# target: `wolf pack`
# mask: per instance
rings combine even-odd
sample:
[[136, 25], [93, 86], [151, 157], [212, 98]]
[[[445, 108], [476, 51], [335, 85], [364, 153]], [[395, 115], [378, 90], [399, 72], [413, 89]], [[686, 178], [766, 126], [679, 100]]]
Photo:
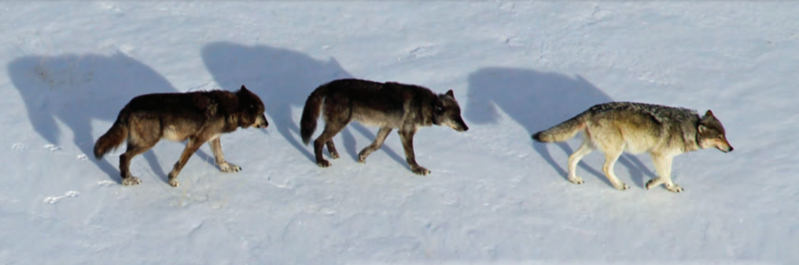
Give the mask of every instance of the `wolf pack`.
[[[582, 145], [568, 157], [568, 181], [580, 185], [585, 181], [575, 173], [581, 159], [596, 149], [606, 155], [602, 169], [609, 182], [618, 190], [630, 189], [614, 173], [614, 164], [624, 152], [635, 154], [648, 153], [652, 158], [657, 176], [647, 182], [644, 188], [649, 189], [662, 185], [671, 192], [682, 192], [683, 188], [671, 181], [672, 158], [683, 153], [712, 147], [726, 153], [734, 150], [727, 139], [724, 127], [709, 109], [701, 117], [696, 110], [652, 104], [631, 102], [610, 102], [595, 105], [565, 121], [532, 135], [532, 140], [543, 143], [564, 142], [582, 132]], [[127, 148], [119, 157], [119, 168], [123, 186], [139, 185], [142, 181], [130, 173], [131, 159], [155, 146], [162, 139], [187, 143], [184, 150], [168, 175], [168, 185], [179, 187], [178, 175], [192, 155], [205, 143], [209, 143], [217, 165], [222, 172], [239, 172], [242, 168], [225, 160], [220, 139], [220, 135], [233, 132], [240, 128], [266, 128], [269, 124], [265, 115], [265, 107], [260, 97], [243, 86], [237, 91], [212, 90], [181, 93], [156, 93], [137, 96], [124, 106], [110, 129], [97, 140], [94, 146], [94, 154], [97, 160], [126, 142]], [[461, 133], [469, 129], [461, 116], [461, 109], [452, 90], [439, 94], [423, 86], [393, 82], [378, 82], [349, 78], [336, 80], [320, 85], [306, 99], [300, 122], [300, 132], [303, 142], [308, 145], [316, 129], [319, 116], [326, 122], [321, 134], [312, 142], [316, 165], [323, 168], [333, 165], [322, 156], [325, 146], [333, 160], [340, 157], [332, 138], [353, 121], [379, 128], [374, 141], [358, 153], [358, 162], [364, 163], [370, 154], [381, 148], [387, 136], [395, 129], [399, 134], [408, 166], [413, 173], [426, 176], [432, 172], [417, 163], [412, 139], [419, 128], [435, 125], [449, 127]]]

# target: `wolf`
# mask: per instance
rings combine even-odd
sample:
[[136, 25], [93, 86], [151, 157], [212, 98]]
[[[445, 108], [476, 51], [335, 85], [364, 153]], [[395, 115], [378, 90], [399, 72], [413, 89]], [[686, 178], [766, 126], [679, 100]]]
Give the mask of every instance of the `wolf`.
[[733, 151], [733, 147], [729, 143], [723, 126], [709, 109], [701, 118], [695, 110], [653, 104], [630, 102], [611, 102], [596, 105], [570, 119], [543, 131], [533, 134], [532, 138], [539, 142], [563, 142], [573, 137], [579, 132], [583, 132], [584, 140], [578, 149], [568, 157], [568, 181], [577, 184], [583, 184], [583, 179], [576, 175], [575, 170], [580, 160], [595, 149], [601, 150], [605, 155], [604, 174], [617, 190], [625, 190], [629, 187], [615, 176], [613, 169], [614, 164], [624, 151], [634, 154], [648, 152], [653, 159], [657, 176], [646, 183], [646, 190], [664, 184], [666, 189], [673, 192], [681, 192], [685, 190], [671, 180], [671, 169], [673, 158], [680, 154], [706, 148], [714, 147], [725, 153]]
[[208, 141], [216, 162], [222, 172], [239, 172], [241, 167], [228, 162], [224, 158], [219, 137], [223, 134], [232, 132], [240, 128], [265, 128], [269, 125], [264, 113], [264, 106], [260, 98], [243, 86], [236, 92], [217, 90], [180, 93], [157, 93], [141, 95], [134, 98], [121, 110], [111, 128], [95, 142], [94, 155], [99, 160], [107, 153], [127, 140], [127, 151], [120, 156], [119, 167], [123, 185], [129, 186], [141, 184], [141, 180], [131, 175], [129, 168], [130, 162], [133, 157], [147, 151], [163, 138], [174, 141], [188, 141], [183, 153], [168, 176], [169, 184], [174, 187], [179, 187], [177, 176], [188, 160], [199, 148], [204, 143]]
[[429, 89], [421, 86], [390, 82], [382, 83], [365, 80], [348, 78], [335, 80], [320, 86], [311, 93], [305, 103], [300, 123], [302, 140], [307, 145], [317, 125], [317, 119], [322, 112], [325, 123], [325, 127], [322, 133], [314, 142], [314, 151], [317, 165], [321, 167], [328, 167], [332, 164], [322, 157], [322, 146], [326, 145], [331, 157], [335, 159], [340, 157], [331, 138], [352, 121], [357, 121], [363, 124], [380, 128], [373, 143], [358, 153], [358, 161], [363, 164], [370, 154], [380, 148], [386, 138], [393, 129], [397, 129], [406, 155], [406, 161], [412, 172], [423, 176], [432, 172], [416, 162], [412, 138], [419, 128], [433, 125], [446, 126], [460, 132], [467, 131], [468, 127], [461, 117], [461, 111], [452, 89], [443, 94], [436, 94]]

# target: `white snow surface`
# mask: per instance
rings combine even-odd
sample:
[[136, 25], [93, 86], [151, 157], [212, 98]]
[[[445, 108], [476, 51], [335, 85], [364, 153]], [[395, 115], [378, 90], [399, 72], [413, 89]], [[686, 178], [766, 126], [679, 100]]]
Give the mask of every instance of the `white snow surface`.
[[[311, 1], [55, 2], [8, 1], [0, 3], [0, 123], [3, 127], [0, 182], [0, 264], [670, 264], [799, 264], [799, 189], [795, 186], [799, 164], [794, 154], [799, 144], [791, 130], [799, 128], [798, 82], [799, 64], [799, 2], [761, 1], [693, 2], [477, 1]], [[578, 170], [587, 183], [578, 186], [565, 181], [566, 156], [579, 145], [579, 136], [564, 144], [534, 144], [529, 135], [565, 120], [598, 102], [636, 101], [692, 108], [702, 112], [710, 108], [725, 126], [734, 151], [726, 154], [710, 148], [678, 156], [673, 164], [674, 181], [686, 189], [680, 194], [642, 187], [655, 173], [648, 155], [624, 155], [615, 172], [632, 189], [618, 192], [600, 173], [604, 157], [598, 151], [586, 157]], [[234, 90], [243, 84], [263, 98], [270, 126], [266, 129], [242, 129], [222, 137], [226, 159], [244, 168], [238, 173], [220, 173], [206, 144], [193, 156], [179, 176], [181, 187], [171, 188], [165, 178], [182, 151], [184, 144], [165, 141], [132, 161], [131, 171], [144, 182], [131, 188], [119, 184], [118, 157], [124, 146], [97, 162], [91, 152], [95, 140], [109, 129], [121, 107], [138, 94], [218, 89]], [[414, 139], [418, 162], [433, 172], [423, 177], [410, 173], [396, 132], [363, 164], [357, 163], [357, 152], [370, 143], [378, 129], [354, 124], [334, 138], [342, 157], [323, 169], [312, 162], [312, 147], [301, 144], [297, 125], [307, 95], [320, 84], [345, 77], [418, 84], [440, 93], [452, 88], [471, 130], [462, 133], [443, 127], [422, 128]]]

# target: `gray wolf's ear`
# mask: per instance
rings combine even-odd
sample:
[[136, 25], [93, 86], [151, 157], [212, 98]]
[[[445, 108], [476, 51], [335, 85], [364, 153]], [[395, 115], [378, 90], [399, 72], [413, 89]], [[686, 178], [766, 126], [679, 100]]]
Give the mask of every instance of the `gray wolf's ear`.
[[708, 129], [706, 126], [700, 124], [697, 129], [698, 129], [698, 133], [702, 134], [703, 133]]
[[705, 116], [714, 116], [711, 110], [707, 110], [707, 113], [706, 111]]
[[454, 98], [454, 94], [452, 90], [451, 89], [447, 91], [446, 94], [447, 95]]

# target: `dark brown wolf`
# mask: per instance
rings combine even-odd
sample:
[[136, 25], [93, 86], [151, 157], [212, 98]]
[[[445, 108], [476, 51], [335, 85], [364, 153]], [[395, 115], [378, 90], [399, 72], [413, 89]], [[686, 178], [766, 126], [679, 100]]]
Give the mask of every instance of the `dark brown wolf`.
[[381, 83], [356, 79], [340, 79], [319, 86], [308, 98], [305, 104], [301, 120], [301, 136], [305, 144], [308, 144], [317, 124], [317, 120], [321, 111], [326, 124], [323, 133], [314, 141], [314, 150], [317, 164], [321, 167], [328, 167], [332, 165], [322, 157], [322, 147], [326, 144], [332, 158], [337, 159], [339, 155], [331, 138], [352, 121], [357, 121], [365, 125], [376, 126], [380, 128], [373, 143], [362, 150], [359, 154], [359, 162], [364, 163], [368, 155], [379, 149], [392, 129], [397, 129], [403, 145], [407, 162], [413, 172], [420, 175], [427, 175], [431, 171], [417, 164], [413, 148], [413, 136], [420, 127], [435, 125], [450, 127], [457, 131], [467, 131], [468, 127], [461, 117], [461, 112], [452, 90], [437, 95], [429, 89], [424, 87], [393, 82]]
[[131, 175], [129, 168], [132, 157], [147, 151], [163, 138], [174, 141], [188, 141], [183, 153], [168, 176], [170, 186], [178, 187], [177, 176], [190, 157], [197, 151], [202, 144], [209, 141], [216, 163], [222, 172], [236, 172], [242, 170], [239, 166], [226, 162], [221, 149], [220, 134], [233, 132], [239, 128], [265, 128], [269, 125], [264, 114], [264, 105], [259, 97], [242, 86], [240, 90], [234, 92], [218, 90], [181, 93], [163, 93], [147, 94], [135, 97], [121, 110], [111, 129], [98, 139], [94, 148], [95, 157], [99, 160], [107, 153], [127, 140], [127, 151], [120, 156], [120, 172], [123, 185], [140, 185], [141, 180]]

